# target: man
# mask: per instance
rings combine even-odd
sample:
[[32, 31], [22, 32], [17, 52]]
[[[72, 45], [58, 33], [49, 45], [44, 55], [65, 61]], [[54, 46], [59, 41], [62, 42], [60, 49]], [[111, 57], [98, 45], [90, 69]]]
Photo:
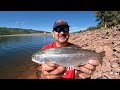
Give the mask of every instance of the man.
[[[49, 62], [45, 62], [47, 63], [41, 65], [41, 74], [39, 78], [44, 79], [85, 79], [90, 78], [91, 75], [94, 71], [96, 66], [100, 64], [99, 63], [98, 60], [89, 60], [89, 63], [85, 65], [79, 67], [79, 70], [75, 70], [74, 67], [66, 67], [66, 68]], [[52, 33], [54, 40], [55, 38], [55, 42], [52, 43], [44, 46], [41, 48], [44, 49], [56, 47], [64, 47], [72, 45], [75, 45], [73, 44], [68, 42], [69, 36], [69, 27], [70, 27], [66, 21], [64, 20], [58, 20], [54, 23], [53, 27], [53, 31]]]

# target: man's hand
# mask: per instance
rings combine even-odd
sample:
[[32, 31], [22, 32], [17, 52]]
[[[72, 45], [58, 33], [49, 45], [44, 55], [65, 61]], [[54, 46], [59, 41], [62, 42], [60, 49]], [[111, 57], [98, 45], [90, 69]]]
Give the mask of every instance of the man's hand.
[[98, 66], [100, 64], [98, 60], [89, 60], [88, 64], [84, 65], [79, 67], [80, 70], [76, 70], [75, 72], [76, 76], [75, 74], [76, 78], [77, 79], [80, 78], [78, 79], [83, 79], [90, 78], [90, 77], [93, 73], [95, 70], [97, 65]]
[[46, 64], [42, 64], [41, 66], [43, 67], [41, 68], [42, 70], [41, 78], [46, 79], [58, 79], [62, 76], [60, 75], [63, 75], [66, 70], [66, 68], [62, 67], [52, 63], [46, 62]]

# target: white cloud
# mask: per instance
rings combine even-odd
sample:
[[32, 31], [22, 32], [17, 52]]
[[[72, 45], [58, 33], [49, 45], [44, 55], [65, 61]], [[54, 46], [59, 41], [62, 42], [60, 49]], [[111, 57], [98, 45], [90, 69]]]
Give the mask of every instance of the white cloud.
[[20, 22], [16, 22], [14, 23], [18, 23]]
[[18, 24], [24, 24], [24, 21], [18, 21], [20, 22], [15, 22], [16, 24], [20, 23]]

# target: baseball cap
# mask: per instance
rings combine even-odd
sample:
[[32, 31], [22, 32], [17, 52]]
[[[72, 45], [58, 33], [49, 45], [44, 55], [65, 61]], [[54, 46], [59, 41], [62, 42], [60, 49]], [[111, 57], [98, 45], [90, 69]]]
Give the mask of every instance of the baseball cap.
[[64, 25], [70, 27], [66, 21], [61, 19], [56, 21], [55, 22], [53, 26], [53, 28], [58, 27], [56, 26]]

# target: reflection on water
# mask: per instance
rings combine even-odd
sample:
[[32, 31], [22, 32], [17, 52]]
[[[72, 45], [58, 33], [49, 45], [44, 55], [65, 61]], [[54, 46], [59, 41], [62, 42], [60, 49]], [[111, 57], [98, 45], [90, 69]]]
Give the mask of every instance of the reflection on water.
[[13, 37], [0, 37], [0, 78], [14, 78], [15, 73], [17, 73], [17, 69], [16, 66], [21, 65], [25, 63], [30, 61], [31, 59], [32, 54], [38, 50], [44, 45], [52, 42], [53, 40], [54, 39], [50, 36], [15, 36]]

